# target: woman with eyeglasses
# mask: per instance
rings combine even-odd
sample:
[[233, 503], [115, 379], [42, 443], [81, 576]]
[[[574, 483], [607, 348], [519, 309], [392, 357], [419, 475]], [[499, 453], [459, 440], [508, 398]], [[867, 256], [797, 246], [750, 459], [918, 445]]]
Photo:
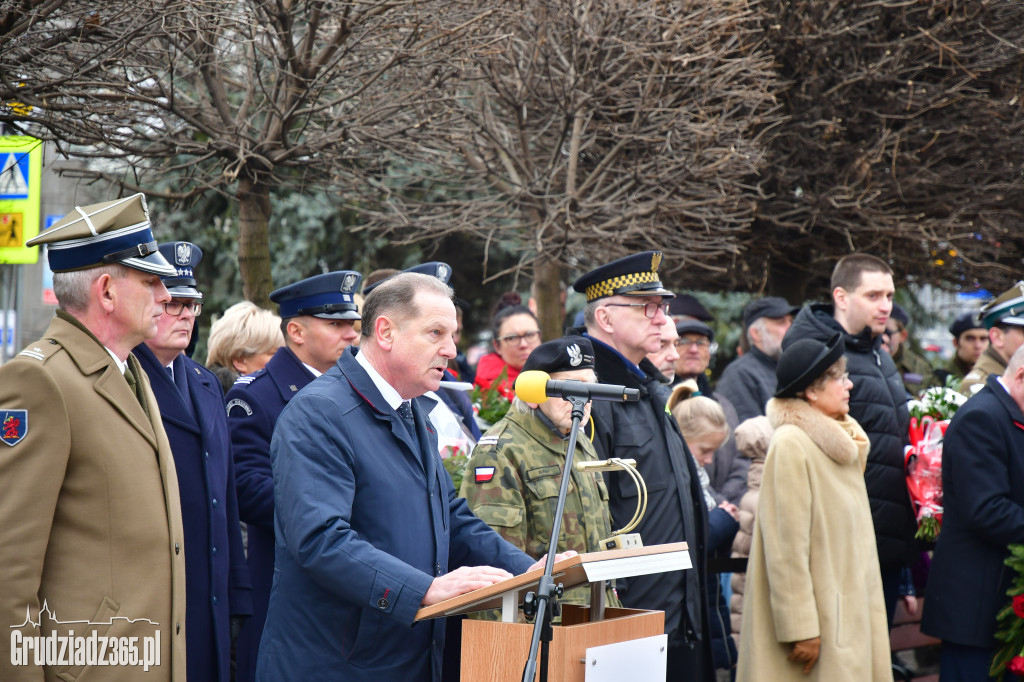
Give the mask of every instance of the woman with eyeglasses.
[[744, 599], [737, 678], [738, 682], [800, 680], [875, 682], [893, 680], [886, 613], [871, 514], [863, 475], [870, 443], [863, 429], [848, 413], [852, 383], [846, 370], [845, 343], [838, 333], [825, 342], [809, 338], [798, 340], [783, 352], [777, 367], [778, 389], [767, 405], [767, 416], [775, 430], [769, 444], [754, 523]]
[[522, 298], [515, 292], [504, 293], [496, 306], [491, 325], [493, 352], [482, 357], [478, 362], [474, 384], [485, 389], [490, 388], [497, 381], [496, 389], [505, 397], [511, 401], [514, 397], [514, 383], [530, 354], [542, 342], [539, 322], [532, 312], [522, 304]]

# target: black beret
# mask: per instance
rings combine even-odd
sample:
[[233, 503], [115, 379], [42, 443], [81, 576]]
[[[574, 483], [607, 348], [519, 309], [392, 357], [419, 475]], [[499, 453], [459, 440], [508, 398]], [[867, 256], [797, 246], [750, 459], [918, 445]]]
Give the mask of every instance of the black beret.
[[841, 335], [837, 333], [825, 343], [815, 339], [805, 338], [796, 341], [785, 350], [779, 360], [776, 371], [779, 387], [773, 396], [777, 398], [794, 398], [798, 392], [803, 391], [822, 375], [825, 371], [841, 358], [845, 351], [845, 344]]
[[904, 327], [908, 326], [910, 321], [908, 311], [900, 305], [894, 302], [890, 317], [904, 325]]
[[581, 336], [567, 336], [540, 344], [531, 352], [521, 371], [539, 370], [549, 374], [584, 369], [591, 369], [595, 368], [593, 346], [588, 338]]
[[684, 316], [693, 318], [704, 321], [710, 321], [715, 318], [702, 303], [696, 298], [689, 294], [679, 294], [669, 302], [669, 316]]
[[959, 339], [960, 335], [971, 329], [985, 329], [973, 311], [968, 311], [958, 315], [949, 327], [949, 331], [955, 338]]

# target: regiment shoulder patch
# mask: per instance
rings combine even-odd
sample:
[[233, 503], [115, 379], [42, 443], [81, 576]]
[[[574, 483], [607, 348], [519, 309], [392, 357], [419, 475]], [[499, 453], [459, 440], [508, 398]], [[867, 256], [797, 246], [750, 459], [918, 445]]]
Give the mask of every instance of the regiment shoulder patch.
[[474, 477], [475, 483], [489, 482], [494, 476], [496, 468], [492, 466], [487, 467], [475, 467]]
[[23, 440], [27, 434], [28, 424], [28, 410], [0, 410], [0, 440], [9, 446], [13, 446]]
[[238, 407], [245, 411], [246, 416], [252, 416], [253, 411], [246, 401], [238, 398], [235, 398], [228, 402], [226, 406], [226, 414], [230, 417], [233, 408]]

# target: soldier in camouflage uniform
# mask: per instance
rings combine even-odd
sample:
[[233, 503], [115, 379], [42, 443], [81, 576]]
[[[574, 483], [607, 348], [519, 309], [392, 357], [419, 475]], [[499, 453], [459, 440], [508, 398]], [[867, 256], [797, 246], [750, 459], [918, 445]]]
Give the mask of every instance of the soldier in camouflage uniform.
[[1014, 352], [1024, 343], [1024, 280], [983, 306], [980, 311], [981, 322], [988, 329], [989, 345], [969, 373], [964, 377], [960, 390], [964, 395], [971, 396], [985, 385], [989, 374], [1001, 376]]
[[[460, 492], [475, 514], [507, 540], [528, 554], [538, 559], [547, 554], [565, 459], [572, 407], [568, 401], [553, 399], [539, 405], [522, 401], [516, 397], [506, 416], [492, 427], [479, 441], [469, 462]], [[607, 488], [600, 473], [573, 470], [562, 517], [557, 553], [573, 550], [579, 553], [600, 551], [599, 542], [611, 535]], [[562, 338], [542, 344], [532, 351], [522, 370], [540, 370], [549, 373], [552, 379], [595, 381], [593, 347], [588, 339], [578, 336]], [[598, 460], [593, 446], [581, 430], [574, 455], [574, 462]], [[590, 590], [587, 585], [566, 591], [562, 602], [584, 605], [589, 603]], [[613, 592], [609, 589], [608, 606], [620, 605]], [[584, 423], [589, 417], [590, 403], [585, 408]]]
[[883, 336], [883, 348], [887, 349], [898, 369], [906, 391], [910, 396], [918, 397], [928, 388], [942, 385], [930, 363], [910, 347], [910, 336], [908, 328], [909, 316], [906, 310], [897, 303], [893, 303], [893, 308]]

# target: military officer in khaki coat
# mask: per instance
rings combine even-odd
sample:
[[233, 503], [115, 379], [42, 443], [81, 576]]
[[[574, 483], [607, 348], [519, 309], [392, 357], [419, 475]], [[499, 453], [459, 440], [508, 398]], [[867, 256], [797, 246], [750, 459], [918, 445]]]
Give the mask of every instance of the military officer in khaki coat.
[[962, 381], [960, 391], [969, 397], [983, 388], [989, 375], [1002, 375], [1009, 360], [1017, 349], [1024, 344], [1024, 281], [1021, 281], [982, 307], [980, 311], [981, 322], [988, 330], [989, 344], [971, 370]]
[[[479, 441], [468, 464], [460, 495], [466, 498], [472, 511], [504, 538], [534, 558], [540, 559], [547, 553], [565, 460], [568, 434], [572, 423], [570, 402], [554, 398], [538, 405], [516, 398], [506, 416], [492, 427]], [[579, 553], [601, 551], [600, 541], [612, 536], [607, 487], [600, 473], [573, 470], [561, 522], [557, 553], [573, 550]], [[580, 336], [568, 336], [541, 344], [531, 352], [522, 370], [542, 370], [557, 380], [595, 381], [593, 348], [590, 340]], [[587, 437], [580, 432], [574, 462], [599, 460]], [[585, 586], [567, 591], [561, 601], [567, 603], [589, 605], [590, 588]], [[619, 606], [617, 597], [609, 590], [608, 605]], [[585, 408], [584, 424], [589, 417], [590, 403]]]
[[175, 682], [185, 680], [185, 576], [183, 536], [176, 473], [154, 394], [131, 349], [156, 333], [156, 322], [169, 295], [159, 276], [177, 274], [156, 248], [143, 195], [78, 208], [28, 245], [46, 243], [59, 309], [43, 338], [29, 345], [0, 370], [0, 565], [0, 677], [4, 682], [78, 680]]

